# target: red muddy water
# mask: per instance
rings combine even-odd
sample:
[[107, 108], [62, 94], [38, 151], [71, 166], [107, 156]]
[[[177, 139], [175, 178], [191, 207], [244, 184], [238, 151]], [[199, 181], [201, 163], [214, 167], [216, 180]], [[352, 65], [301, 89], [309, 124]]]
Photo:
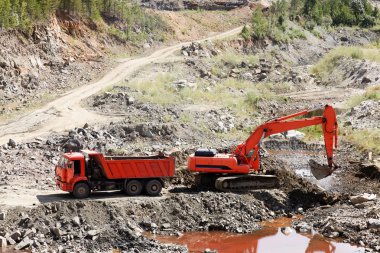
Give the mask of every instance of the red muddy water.
[[281, 233], [281, 227], [291, 226], [292, 219], [282, 218], [271, 222], [263, 222], [263, 229], [251, 234], [237, 234], [222, 232], [189, 232], [180, 237], [172, 236], [151, 235], [150, 237], [155, 239], [163, 243], [172, 243], [176, 244], [187, 245], [190, 252], [203, 252], [207, 248], [218, 251], [220, 253], [360, 253], [364, 252], [364, 248], [360, 248], [346, 243], [342, 243], [338, 241], [328, 240], [317, 234], [299, 234], [294, 231], [288, 235]]

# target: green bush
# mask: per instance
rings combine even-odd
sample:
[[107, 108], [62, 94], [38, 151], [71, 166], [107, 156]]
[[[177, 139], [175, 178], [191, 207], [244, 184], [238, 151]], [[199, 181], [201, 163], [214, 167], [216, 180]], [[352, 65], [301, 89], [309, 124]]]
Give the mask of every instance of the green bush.
[[348, 107], [352, 108], [358, 105], [362, 102], [368, 100], [380, 101], [380, 85], [375, 85], [366, 89], [365, 93], [363, 94], [352, 97], [348, 102]]
[[343, 129], [346, 133], [344, 137], [346, 139], [364, 151], [372, 151], [376, 153], [374, 154], [380, 154], [380, 130], [376, 129], [366, 130], [362, 130], [354, 129], [356, 130], [348, 129]]
[[365, 14], [360, 22], [360, 26], [363, 27], [367, 28], [372, 27], [376, 25], [376, 21], [375, 17], [367, 15], [366, 16]]
[[356, 59], [362, 59], [364, 56], [364, 54], [362, 50], [358, 48], [353, 48], [350, 54], [351, 58]]
[[253, 13], [252, 21], [253, 35], [256, 39], [261, 39], [265, 37], [269, 34], [270, 30], [269, 22], [267, 18], [268, 17], [265, 17], [262, 11], [263, 10], [258, 10]]
[[245, 100], [248, 105], [254, 108], [256, 108], [258, 104], [258, 103], [262, 98], [263, 97], [255, 92], [248, 92], [246, 96], [246, 100]]
[[251, 33], [248, 27], [246, 26], [244, 26], [241, 32], [241, 36], [246, 40], [250, 39], [251, 37]]

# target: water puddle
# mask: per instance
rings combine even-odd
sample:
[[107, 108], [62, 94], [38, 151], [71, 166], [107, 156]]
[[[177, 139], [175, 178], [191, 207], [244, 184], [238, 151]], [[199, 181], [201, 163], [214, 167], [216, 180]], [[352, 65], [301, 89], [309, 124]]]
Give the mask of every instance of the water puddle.
[[148, 236], [163, 243], [173, 243], [187, 246], [190, 252], [194, 253], [199, 252], [203, 252], [207, 248], [218, 251], [220, 253], [360, 253], [364, 252], [364, 248], [360, 248], [349, 244], [331, 240], [324, 238], [320, 235], [316, 234], [299, 234], [294, 231], [286, 235], [280, 231], [282, 227], [286, 227], [291, 225], [292, 219], [285, 218], [281, 218], [271, 222], [263, 222], [264, 228], [252, 234], [237, 234], [222, 232], [189, 232], [180, 237], [172, 236], [152, 235]]

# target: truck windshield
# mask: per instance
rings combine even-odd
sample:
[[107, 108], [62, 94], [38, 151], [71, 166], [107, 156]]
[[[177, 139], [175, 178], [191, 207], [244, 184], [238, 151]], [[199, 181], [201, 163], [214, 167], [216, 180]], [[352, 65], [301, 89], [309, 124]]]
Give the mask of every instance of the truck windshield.
[[66, 158], [62, 156], [59, 160], [58, 162], [58, 166], [62, 168], [66, 168], [68, 167], [69, 159]]

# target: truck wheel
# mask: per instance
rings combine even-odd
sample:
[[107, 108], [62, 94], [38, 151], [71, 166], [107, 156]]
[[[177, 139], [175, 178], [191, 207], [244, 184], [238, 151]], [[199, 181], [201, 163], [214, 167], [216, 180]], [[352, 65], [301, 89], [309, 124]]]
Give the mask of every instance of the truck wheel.
[[90, 192], [89, 186], [85, 183], [77, 183], [74, 188], [73, 194], [75, 198], [87, 198], [89, 196]]
[[153, 196], [158, 196], [160, 193], [162, 189], [162, 185], [160, 181], [155, 179], [148, 181], [145, 187], [145, 190], [148, 195]]
[[140, 181], [136, 180], [129, 180], [131, 181], [127, 181], [125, 187], [125, 191], [127, 194], [128, 195], [132, 196], [136, 196], [140, 194], [142, 190], [142, 185]]

